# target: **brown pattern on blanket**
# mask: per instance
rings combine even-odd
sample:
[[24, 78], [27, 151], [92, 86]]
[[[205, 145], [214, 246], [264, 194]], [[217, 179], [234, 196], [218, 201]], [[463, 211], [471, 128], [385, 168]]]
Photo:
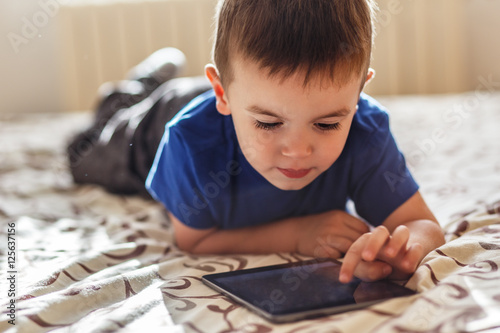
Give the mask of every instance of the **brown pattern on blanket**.
[[63, 153], [66, 139], [89, 119], [89, 115], [78, 114], [34, 116], [0, 121], [0, 245], [5, 243], [8, 222], [15, 224], [17, 244], [16, 326], [9, 324], [7, 302], [6, 247], [1, 247], [0, 306], [0, 331], [17, 332], [134, 332], [142, 330], [169, 332], [445, 332], [490, 332], [500, 328], [500, 292], [498, 288], [500, 277], [500, 201], [494, 196], [500, 194], [500, 133], [496, 130], [500, 119], [500, 95], [484, 95], [473, 115], [457, 127], [446, 128], [447, 140], [431, 144], [428, 140], [435, 128], [446, 126], [443, 115], [455, 105], [471, 99], [474, 94], [456, 96], [385, 99], [385, 104], [393, 110], [392, 123], [398, 140], [430, 205], [441, 219], [446, 232], [447, 243], [427, 256], [407, 285], [420, 294], [378, 304], [367, 309], [289, 324], [274, 325], [202, 284], [200, 277], [205, 274], [301, 260], [306, 258], [291, 254], [223, 256], [193, 256], [179, 251], [174, 244], [169, 222], [161, 205], [131, 197], [114, 196], [94, 187], [76, 187], [71, 182]]

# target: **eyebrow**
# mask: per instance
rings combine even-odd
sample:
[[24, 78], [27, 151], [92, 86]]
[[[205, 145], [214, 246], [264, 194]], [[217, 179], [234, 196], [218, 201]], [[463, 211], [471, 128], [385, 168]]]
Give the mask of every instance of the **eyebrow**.
[[[316, 120], [321, 119], [339, 117], [344, 117], [350, 114], [352, 110], [346, 107], [342, 108], [338, 109], [316, 118]], [[278, 114], [269, 110], [268, 110], [256, 105], [253, 105], [249, 107], [248, 106], [247, 110], [255, 114], [264, 115], [270, 116], [278, 118], [285, 118]]]

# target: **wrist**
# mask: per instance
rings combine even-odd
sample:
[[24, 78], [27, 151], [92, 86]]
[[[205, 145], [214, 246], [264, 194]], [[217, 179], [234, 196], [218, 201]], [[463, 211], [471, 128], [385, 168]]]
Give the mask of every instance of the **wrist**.
[[410, 246], [416, 243], [420, 244], [423, 248], [424, 252], [424, 256], [444, 244], [445, 242], [443, 230], [437, 222], [430, 220], [419, 220], [415, 221], [412, 221], [405, 224], [410, 230], [410, 238], [408, 242]]

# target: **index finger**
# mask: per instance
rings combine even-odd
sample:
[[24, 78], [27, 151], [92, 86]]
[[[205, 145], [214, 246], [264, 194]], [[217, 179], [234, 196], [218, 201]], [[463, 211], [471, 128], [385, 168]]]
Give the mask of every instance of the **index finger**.
[[390, 238], [390, 234], [386, 227], [382, 226], [378, 226], [378, 227], [374, 229], [371, 233], [371, 237], [367, 241], [362, 254], [363, 259], [367, 261], [372, 261], [376, 258], [378, 253], [384, 246]]
[[351, 281], [355, 270], [358, 265], [362, 260], [362, 253], [364, 249], [366, 240], [370, 237], [369, 233], [364, 234], [354, 242], [345, 255], [339, 274], [339, 281], [342, 283], [347, 283]]

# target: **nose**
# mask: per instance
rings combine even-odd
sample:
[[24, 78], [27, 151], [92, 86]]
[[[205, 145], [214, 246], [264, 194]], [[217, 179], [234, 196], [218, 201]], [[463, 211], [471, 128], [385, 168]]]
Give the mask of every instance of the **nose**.
[[313, 150], [312, 140], [308, 136], [303, 133], [299, 133], [295, 132], [296, 133], [290, 133], [284, 138], [281, 149], [282, 155], [288, 157], [296, 159], [304, 158], [309, 156], [312, 154]]

